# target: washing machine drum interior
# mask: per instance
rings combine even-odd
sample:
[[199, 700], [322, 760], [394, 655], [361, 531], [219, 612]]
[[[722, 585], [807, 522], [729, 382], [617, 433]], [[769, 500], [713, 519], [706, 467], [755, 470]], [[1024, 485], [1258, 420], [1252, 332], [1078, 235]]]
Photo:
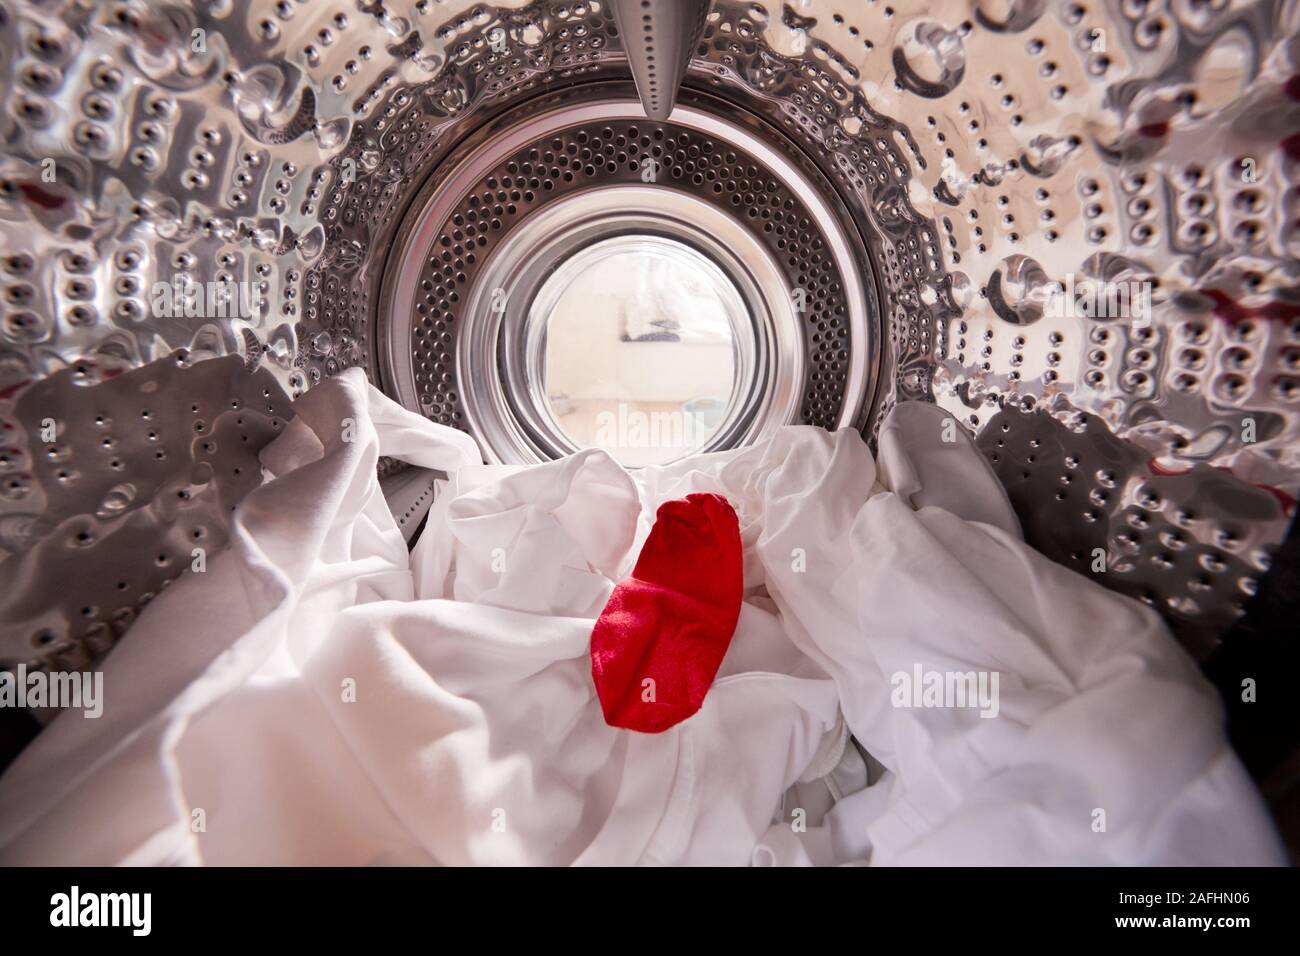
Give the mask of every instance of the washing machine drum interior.
[[[292, 398], [354, 366], [409, 410], [475, 435], [488, 461], [535, 463], [599, 445], [632, 468], [753, 442], [790, 423], [860, 429], [870, 441], [896, 402], [935, 401], [972, 434], [1008, 491], [1030, 543], [1056, 560], [1159, 609], [1180, 641], [1230, 688], [1256, 660], [1241, 649], [1268, 643], [1300, 473], [1300, 300], [1296, 280], [1300, 247], [1300, 41], [1295, 7], [1282, 4], [1103, 2], [643, 2], [253, 2], [8, 3], [0, 8], [5, 145], [1, 161], [0, 552], [4, 557], [0, 657], [9, 665], [77, 667], [103, 656], [157, 591], [190, 567], [194, 549], [220, 550], [239, 499], [262, 480], [257, 454], [293, 417]], [[404, 522], [428, 498], [426, 478], [385, 460], [379, 471]]]

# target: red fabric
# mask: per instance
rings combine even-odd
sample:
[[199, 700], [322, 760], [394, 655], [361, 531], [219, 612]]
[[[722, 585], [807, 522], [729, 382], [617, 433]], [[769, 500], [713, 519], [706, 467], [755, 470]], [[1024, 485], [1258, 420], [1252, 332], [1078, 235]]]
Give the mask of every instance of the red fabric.
[[593, 629], [591, 648], [593, 678], [607, 724], [647, 733], [662, 732], [695, 713], [702, 705], [735, 631], [742, 597], [742, 556], [737, 516], [727, 501], [716, 494], [694, 494], [662, 504], [631, 576], [617, 585]]

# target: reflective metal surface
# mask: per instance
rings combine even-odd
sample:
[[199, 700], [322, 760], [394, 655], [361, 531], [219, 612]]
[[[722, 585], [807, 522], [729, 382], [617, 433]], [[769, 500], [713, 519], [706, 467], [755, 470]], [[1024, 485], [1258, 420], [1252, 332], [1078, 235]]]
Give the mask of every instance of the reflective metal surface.
[[[597, 1], [488, 5], [457, 2], [85, 3], [0, 4], [0, 63], [6, 144], [0, 166], [0, 426], [5, 436], [0, 523], [29, 532], [4, 535], [6, 580], [72, 518], [93, 518], [112, 469], [93, 458], [94, 481], [50, 512], [58, 480], [42, 465], [47, 448], [19, 408], [41, 386], [94, 397], [112, 384], [76, 385], [81, 362], [130, 369], [188, 349], [191, 362], [230, 354], [295, 394], [343, 368], [358, 365], [432, 419], [467, 425], [457, 325], [478, 285], [459, 267], [432, 330], [403, 338], [384, 283], [400, 231], [464, 158], [483, 154], [503, 131], [554, 115], [557, 133], [579, 129], [581, 109], [612, 96], [637, 110], [587, 129], [635, 119], [677, 139], [658, 187], [709, 202], [714, 182], [692, 149], [734, 152], [735, 219], [764, 242], [741, 183], [777, 183], [808, 211], [783, 224], [811, 237], [795, 262], [821, 271], [781, 280], [814, 293], [802, 325], [806, 375], [797, 389], [797, 419], [873, 429], [895, 399], [934, 399], [973, 431], [1008, 486], [1033, 543], [1061, 561], [1158, 607], [1193, 651], [1206, 653], [1259, 585], [1300, 493], [1299, 93], [1300, 15], [1294, 3], [998, 0], [714, 3], [669, 120], [645, 119], [611, 7]], [[156, 308], [154, 286], [177, 278], [250, 284], [257, 309], [234, 317]], [[32, 600], [22, 654], [89, 633], [79, 609]], [[68, 569], [95, 551], [127, 553], [117, 535], [146, 504], [138, 496], [115, 518], [98, 518], [97, 548], [65, 556]], [[504, 191], [517, 213], [560, 163], [540, 163]], [[1092, 308], [1094, 283], [1139, 293], [1122, 310]], [[110, 619], [134, 606], [102, 596], [84, 602]], [[191, 387], [177, 383], [168, 404], [182, 409]], [[616, 183], [650, 187], [625, 166]]]
[[645, 115], [652, 120], [666, 120], [672, 111], [678, 90], [705, 26], [712, 0], [673, 0], [667, 3], [650, 0], [607, 0], [622, 35], [633, 40], [624, 42], [623, 46]]
[[85, 361], [41, 379], [22, 391], [6, 418], [6, 463], [11, 465], [20, 442], [28, 449], [24, 472], [10, 468], [2, 478], [6, 508], [0, 516], [0, 544], [8, 554], [0, 566], [0, 661], [77, 670], [107, 650], [160, 590], [185, 571], [206, 570], [207, 561], [226, 545], [230, 514], [244, 495], [264, 480], [257, 452], [283, 429], [292, 412], [282, 391], [265, 369], [250, 373], [236, 355], [197, 362], [184, 351], [129, 372], [103, 361]]

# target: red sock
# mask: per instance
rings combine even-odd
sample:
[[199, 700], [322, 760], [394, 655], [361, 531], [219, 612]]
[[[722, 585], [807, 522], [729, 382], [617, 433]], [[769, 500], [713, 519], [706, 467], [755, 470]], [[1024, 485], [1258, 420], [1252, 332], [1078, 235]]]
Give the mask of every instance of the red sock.
[[607, 724], [647, 733], [661, 732], [694, 714], [701, 706], [733, 636], [738, 619], [743, 588], [741, 544], [736, 513], [725, 499], [715, 494], [694, 494], [662, 504], [631, 576], [617, 585], [594, 627], [591, 642], [592, 674]]

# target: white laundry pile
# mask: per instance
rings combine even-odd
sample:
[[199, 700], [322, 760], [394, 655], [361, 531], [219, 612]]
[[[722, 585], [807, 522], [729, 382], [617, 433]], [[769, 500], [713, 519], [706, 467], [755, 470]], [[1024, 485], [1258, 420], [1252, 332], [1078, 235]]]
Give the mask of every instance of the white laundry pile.
[[[230, 550], [161, 593], [105, 662], [103, 717], [61, 714], [0, 778], [0, 863], [558, 864], [689, 863], [1283, 863], [1281, 850], [1260, 799], [1225, 741], [1217, 696], [1152, 612], [1046, 560], [1024, 544], [1002, 489], [970, 442], [943, 443], [942, 411], [910, 403], [893, 411], [882, 432], [877, 462], [856, 432], [790, 427], [765, 444], [629, 474], [598, 450], [537, 467], [481, 466], [472, 440], [393, 405], [353, 370], [313, 390], [297, 403], [298, 419], [262, 455], [271, 479], [239, 506]], [[659, 502], [695, 492], [724, 494], [740, 515], [747, 599], [731, 646], [700, 712], [659, 735], [608, 728], [593, 688], [590, 631], [615, 583], [631, 569]], [[411, 559], [374, 478], [380, 453], [450, 473]], [[895, 674], [997, 673], [996, 716], [973, 706], [912, 707]], [[872, 784], [852, 735], [887, 771]], [[356, 441], [341, 440], [346, 418], [357, 422]]]

